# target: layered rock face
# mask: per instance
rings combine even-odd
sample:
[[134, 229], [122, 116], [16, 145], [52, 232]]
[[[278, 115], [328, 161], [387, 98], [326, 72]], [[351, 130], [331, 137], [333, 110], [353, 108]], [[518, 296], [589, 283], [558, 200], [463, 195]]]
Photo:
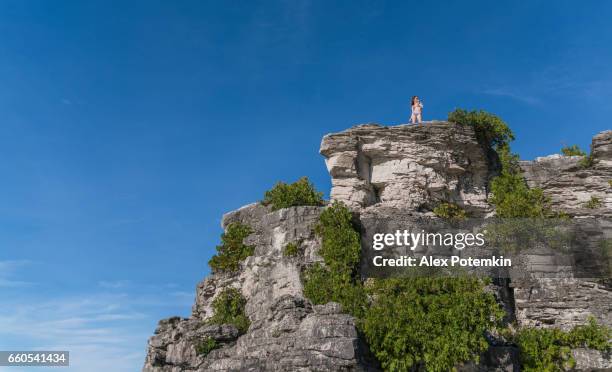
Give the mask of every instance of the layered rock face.
[[320, 152], [326, 159], [327, 168], [332, 178], [331, 199], [342, 201], [356, 210], [374, 206], [416, 210], [432, 208], [441, 201], [454, 202], [473, 214], [480, 215], [491, 210], [487, 202], [487, 185], [489, 174], [485, 153], [476, 140], [473, 129], [445, 122], [431, 122], [424, 126], [405, 125], [386, 127], [373, 124], [357, 126], [339, 133], [326, 135], [322, 140]]
[[[603, 131], [592, 138], [592, 165], [585, 167], [581, 156], [571, 156], [553, 155], [537, 158], [533, 161], [523, 161], [519, 164], [523, 170], [526, 181], [530, 187], [539, 187], [550, 199], [554, 208], [576, 218], [594, 218], [604, 225], [609, 234], [611, 230], [610, 221], [612, 214], [612, 186], [609, 182], [612, 178], [612, 131]], [[541, 326], [568, 329], [575, 325], [584, 323], [587, 317], [593, 316], [604, 324], [612, 325], [612, 289], [610, 281], [602, 281], [570, 279], [562, 280], [543, 280], [513, 284], [517, 311], [517, 318], [520, 324], [527, 326]], [[594, 208], [587, 208], [588, 203], [594, 197], [602, 203]]]
[[[543, 189], [545, 194], [550, 197], [554, 208], [564, 211], [573, 216], [612, 217], [612, 187], [609, 182], [612, 178], [612, 131], [605, 131], [594, 136], [592, 142], [592, 165], [588, 167], [582, 166], [583, 156], [571, 156], [553, 155], [537, 158], [533, 161], [522, 161], [520, 165], [524, 172], [525, 178], [530, 187], [538, 187]], [[587, 208], [587, 204], [593, 197], [601, 200], [601, 206], [597, 208]]]
[[[151, 372], [206, 371], [375, 371], [379, 369], [357, 331], [353, 317], [342, 313], [339, 304], [313, 305], [304, 297], [300, 275], [304, 267], [322, 259], [316, 254], [321, 244], [312, 231], [324, 207], [295, 207], [274, 211], [259, 204], [252, 204], [223, 216], [223, 228], [234, 222], [246, 224], [255, 231], [244, 240], [246, 244], [256, 246], [254, 255], [244, 260], [236, 274], [215, 273], [197, 285], [195, 302], [190, 318], [173, 318], [162, 320], [151, 338], [143, 371]], [[488, 203], [488, 182], [495, 174], [472, 129], [445, 122], [433, 122], [422, 127], [405, 125], [388, 127], [372, 124], [362, 125], [323, 137], [320, 150], [332, 178], [331, 199], [346, 202], [355, 212], [355, 219], [361, 226], [362, 238], [367, 239], [383, 219], [398, 227], [414, 219], [430, 217], [432, 208], [442, 201], [457, 203], [474, 216], [483, 217], [492, 215], [493, 209]], [[542, 326], [566, 328], [583, 323], [590, 314], [611, 327], [612, 288], [604, 282], [592, 280], [552, 279], [527, 282], [502, 281], [491, 286], [500, 303], [520, 326]], [[612, 130], [598, 134], [593, 140], [593, 166], [585, 169], [579, 166], [580, 157], [551, 156], [521, 163], [527, 181], [531, 187], [541, 187], [552, 200], [555, 207], [577, 217], [610, 217], [612, 202], [608, 180], [612, 178]], [[212, 316], [211, 302], [224, 288], [238, 288], [247, 301], [245, 313], [252, 322], [248, 330], [243, 336], [231, 325], [207, 325], [206, 320]], [[517, 350], [514, 346], [493, 343], [491, 349], [481, 359], [481, 363], [458, 366], [461, 371], [519, 371]], [[578, 349], [573, 351], [579, 369], [612, 368], [612, 358], [592, 350]], [[207, 337], [218, 341], [223, 346], [204, 356], [197, 354], [197, 344]], [[302, 249], [297, 257], [285, 257], [281, 251], [287, 244], [299, 242]], [[592, 195], [603, 201], [598, 209], [585, 208], [584, 204]], [[364, 249], [371, 250], [364, 242]]]

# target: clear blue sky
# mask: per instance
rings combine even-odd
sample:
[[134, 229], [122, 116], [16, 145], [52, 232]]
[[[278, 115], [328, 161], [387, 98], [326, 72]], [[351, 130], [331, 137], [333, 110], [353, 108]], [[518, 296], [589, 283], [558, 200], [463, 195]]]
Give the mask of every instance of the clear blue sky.
[[443, 119], [454, 107], [481, 108], [501, 115], [517, 133], [513, 148], [525, 159], [557, 152], [563, 142], [587, 148], [593, 134], [611, 127], [612, 109], [612, 1], [448, 1], [444, 2], [318, 1], [4, 1], [0, 3], [0, 340], [0, 350], [42, 348], [72, 350], [73, 371], [136, 371], [142, 366], [146, 340], [161, 317], [189, 314], [196, 283], [209, 272], [206, 264], [219, 240], [221, 214], [256, 200], [278, 180], [292, 181], [307, 174], [326, 195], [331, 186], [318, 148], [322, 135], [368, 121], [392, 125], [407, 122], [411, 94], [423, 97], [425, 119]]

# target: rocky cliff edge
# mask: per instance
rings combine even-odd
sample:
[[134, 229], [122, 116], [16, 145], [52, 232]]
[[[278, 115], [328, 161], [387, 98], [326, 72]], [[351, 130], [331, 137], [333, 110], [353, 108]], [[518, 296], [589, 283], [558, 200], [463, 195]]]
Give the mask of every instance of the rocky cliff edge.
[[[323, 207], [295, 207], [274, 211], [256, 202], [224, 215], [222, 224], [225, 229], [232, 221], [250, 225], [254, 231], [244, 242], [255, 247], [254, 255], [243, 261], [240, 270], [233, 274], [219, 273], [211, 275], [198, 284], [192, 314], [189, 318], [170, 318], [161, 321], [149, 341], [143, 372], [208, 371], [376, 371], [378, 367], [360, 338], [353, 317], [342, 313], [339, 304], [313, 305], [304, 297], [300, 274], [305, 266], [322, 259], [316, 254], [321, 244], [312, 232]], [[433, 122], [422, 127], [405, 125], [390, 127], [371, 124], [357, 126], [343, 132], [325, 135], [320, 149], [332, 179], [331, 199], [344, 201], [358, 214], [362, 225], [380, 216], [388, 217], [396, 213], [431, 215], [431, 208], [441, 201], [454, 202], [474, 214], [484, 216], [492, 214], [487, 185], [495, 171], [471, 129], [446, 122]], [[555, 155], [521, 163], [528, 185], [543, 188], [556, 207], [576, 216], [610, 216], [612, 204], [612, 131], [605, 131], [593, 137], [593, 165], [587, 169], [579, 165], [580, 158]], [[601, 282], [569, 279], [563, 282], [557, 281], [508, 286], [497, 289], [508, 293], [499, 300], [514, 311], [519, 325], [566, 327], [583, 322], [591, 314], [611, 326], [612, 289]], [[208, 325], [204, 322], [212, 316], [211, 303], [222, 290], [229, 287], [237, 288], [247, 300], [245, 311], [251, 322], [248, 332], [242, 335], [231, 325]], [[480, 365], [462, 366], [463, 370], [519, 370], [516, 350], [501, 346], [483, 357]], [[574, 351], [578, 369], [612, 368], [611, 357], [587, 349]], [[204, 338], [211, 338], [224, 345], [205, 356], [197, 355], [197, 343]], [[299, 240], [303, 249], [297, 257], [285, 257], [282, 253], [283, 246]], [[597, 209], [586, 208], [585, 204], [593, 195], [603, 202]]]

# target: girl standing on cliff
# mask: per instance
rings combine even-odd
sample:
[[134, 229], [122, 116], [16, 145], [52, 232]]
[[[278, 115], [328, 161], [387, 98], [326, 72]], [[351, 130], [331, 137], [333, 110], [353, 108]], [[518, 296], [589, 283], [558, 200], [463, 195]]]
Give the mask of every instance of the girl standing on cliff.
[[418, 96], [413, 96], [411, 102], [411, 106], [412, 110], [411, 119], [410, 119], [412, 124], [419, 123], [419, 125], [421, 125], [422, 119], [422, 110], [423, 106], [421, 102], [420, 101]]

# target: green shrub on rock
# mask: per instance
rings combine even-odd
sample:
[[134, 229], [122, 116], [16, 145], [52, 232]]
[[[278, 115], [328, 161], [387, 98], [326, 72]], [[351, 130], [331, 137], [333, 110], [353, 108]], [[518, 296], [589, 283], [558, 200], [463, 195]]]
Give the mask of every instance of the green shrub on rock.
[[429, 371], [446, 371], [460, 362], [477, 359], [479, 354], [488, 347], [483, 331], [494, 326], [503, 314], [492, 295], [484, 292], [484, 282], [474, 278], [433, 278], [423, 277], [415, 278], [377, 279], [364, 286], [358, 275], [361, 250], [359, 234], [353, 225], [351, 211], [341, 203], [335, 202], [322, 213], [315, 232], [323, 239], [319, 252], [325, 264], [317, 263], [303, 273], [304, 293], [314, 304], [324, 304], [332, 301], [340, 303], [344, 311], [356, 317], [358, 329], [364, 334], [372, 352], [387, 371], [405, 371], [414, 366], [423, 366]]
[[612, 328], [598, 324], [594, 317], [589, 317], [587, 324], [575, 326], [569, 333], [567, 337], [567, 341], [572, 348], [588, 348], [603, 351], [608, 351], [612, 350]]
[[304, 288], [303, 291], [306, 298], [310, 299], [313, 304], [324, 304], [331, 301], [336, 297], [334, 294], [334, 288], [330, 285], [333, 281], [331, 272], [324, 266], [320, 263], [317, 262], [305, 270], [303, 274], [302, 280], [304, 284]]
[[552, 213], [549, 204], [549, 199], [543, 195], [543, 191], [539, 188], [528, 188], [523, 179], [517, 175], [503, 174], [492, 180], [491, 189], [492, 193], [491, 202], [495, 207], [496, 215], [499, 217], [511, 218], [532, 217], [546, 217]]
[[501, 174], [491, 181], [491, 186], [492, 196], [490, 201], [495, 207], [497, 217], [514, 218], [545, 217], [556, 216], [551, 208], [549, 199], [545, 197], [542, 190], [538, 188], [529, 188], [522, 175], [518, 163], [518, 156], [510, 152], [509, 146], [502, 146], [497, 151], [502, 165]]
[[305, 271], [303, 275], [304, 289], [304, 295], [314, 304], [325, 304], [329, 302], [336, 302], [341, 304], [343, 311], [357, 317], [362, 317], [364, 312], [367, 301], [367, 297], [359, 280], [333, 271], [319, 263], [316, 263]]
[[463, 220], [467, 218], [467, 212], [457, 204], [444, 202], [436, 206], [433, 211], [436, 216], [445, 219], [453, 221], [459, 221]]
[[544, 196], [541, 189], [528, 187], [521, 173], [518, 163], [518, 156], [510, 151], [509, 143], [514, 140], [514, 134], [506, 123], [496, 115], [483, 111], [468, 111], [461, 109], [457, 109], [449, 114], [448, 121], [463, 125], [473, 126], [478, 142], [487, 149], [495, 151], [501, 163], [501, 173], [491, 181], [490, 188], [493, 195], [490, 202], [495, 206], [497, 216], [510, 218], [525, 217], [544, 217], [557, 216], [550, 207], [548, 198]]
[[366, 295], [357, 274], [357, 270], [360, 259], [361, 251], [360, 237], [352, 223], [352, 215], [349, 209], [341, 202], [336, 202], [323, 211], [315, 228], [315, 232], [321, 239], [322, 245], [318, 253], [323, 259], [325, 265], [318, 263], [306, 269], [303, 275], [304, 287], [304, 295], [316, 304], [324, 304], [331, 301], [340, 303], [344, 311], [359, 317], [363, 312], [366, 301]]
[[574, 367], [575, 361], [571, 352], [572, 348], [589, 348], [606, 352], [612, 350], [612, 345], [609, 341], [612, 337], [612, 330], [608, 327], [599, 324], [591, 317], [586, 325], [578, 325], [568, 332], [557, 329], [535, 328], [526, 328], [519, 330], [513, 337], [513, 341], [519, 346], [521, 367], [523, 371], [529, 372], [550, 371], [563, 371]]
[[360, 259], [361, 249], [360, 236], [353, 225], [352, 220], [352, 212], [341, 202], [335, 201], [332, 205], [324, 210], [319, 217], [319, 222], [315, 227], [315, 232], [322, 240], [322, 245], [319, 252], [325, 263], [332, 271], [341, 273], [346, 276], [353, 276]]
[[601, 199], [595, 196], [591, 196], [590, 200], [585, 203], [585, 208], [592, 209], [597, 209], [601, 207], [602, 206], [602, 202]]
[[451, 371], [456, 364], [472, 360], [477, 361], [479, 355], [489, 347], [484, 332], [495, 327], [504, 314], [492, 294], [484, 292], [484, 282], [480, 279], [468, 277], [437, 278], [419, 277], [375, 280], [368, 290], [373, 300], [362, 322], [362, 330], [371, 349], [386, 371], [407, 371], [419, 366], [428, 371]]
[[580, 160], [579, 164], [582, 168], [586, 169], [590, 168], [594, 165], [595, 159], [592, 152], [592, 147], [588, 155], [584, 153], [584, 157]]
[[196, 352], [197, 354], [202, 356], [206, 356], [213, 350], [221, 346], [216, 342], [216, 340], [210, 337], [207, 337], [202, 340], [196, 345]]
[[227, 288], [217, 295], [217, 297], [212, 301], [213, 315], [207, 322], [209, 324], [216, 324], [220, 325], [225, 324], [231, 324], [235, 326], [241, 334], [247, 332], [250, 322], [244, 312], [247, 301], [236, 288]]
[[573, 145], [569, 146], [565, 146], [561, 148], [561, 151], [563, 155], [568, 156], [586, 156], [586, 153], [580, 149], [578, 145]]
[[239, 223], [233, 223], [227, 226], [226, 232], [221, 235], [222, 244], [216, 247], [217, 252], [218, 253], [209, 260], [209, 264], [214, 272], [235, 271], [240, 267], [240, 262], [250, 256], [254, 254], [254, 247], [246, 245], [242, 241], [253, 232], [250, 227]]
[[294, 242], [290, 242], [284, 247], [282, 252], [284, 257], [293, 257], [297, 256], [300, 252], [301, 250], [299, 244], [299, 243]]
[[303, 177], [294, 183], [290, 184], [279, 182], [270, 190], [266, 191], [262, 204], [267, 205], [271, 205], [273, 210], [276, 210], [296, 206], [320, 206], [324, 204], [322, 192], [317, 192], [313, 185], [310, 182], [307, 177]]
[[575, 362], [573, 360], [570, 347], [565, 343], [564, 339], [565, 333], [558, 329], [545, 329], [529, 328], [520, 331], [517, 335], [515, 341], [519, 347], [520, 353], [519, 354], [522, 370], [528, 372], [551, 371], [560, 371], [563, 369], [573, 367]]
[[494, 149], [507, 144], [514, 139], [514, 135], [510, 128], [502, 119], [495, 115], [482, 110], [467, 111], [463, 109], [457, 109], [448, 115], [448, 121], [461, 125], [473, 127], [477, 138], [481, 145], [488, 149]]

